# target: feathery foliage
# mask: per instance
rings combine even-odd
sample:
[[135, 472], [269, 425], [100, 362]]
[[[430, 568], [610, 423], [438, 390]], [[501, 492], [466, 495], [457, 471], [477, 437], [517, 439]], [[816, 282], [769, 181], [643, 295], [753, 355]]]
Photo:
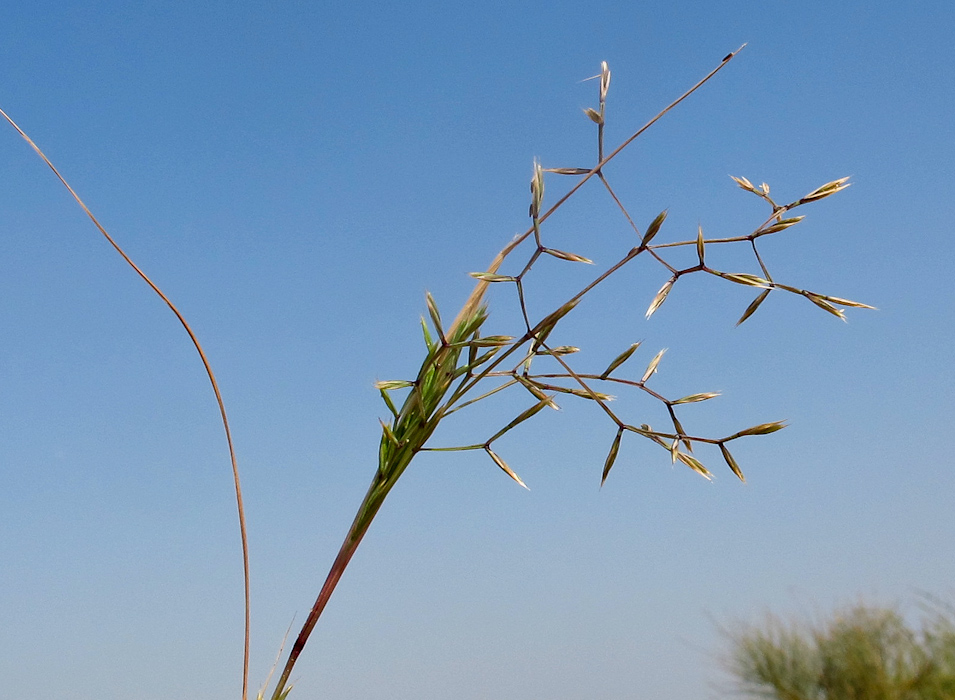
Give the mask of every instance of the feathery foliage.
[[732, 651], [727, 667], [737, 680], [739, 690], [748, 697], [785, 700], [950, 700], [955, 697], [955, 608], [937, 600], [927, 605], [920, 629], [912, 629], [896, 608], [859, 605], [838, 611], [827, 621], [814, 624], [794, 622], [788, 624], [770, 615], [760, 627], [749, 627], [731, 636]]

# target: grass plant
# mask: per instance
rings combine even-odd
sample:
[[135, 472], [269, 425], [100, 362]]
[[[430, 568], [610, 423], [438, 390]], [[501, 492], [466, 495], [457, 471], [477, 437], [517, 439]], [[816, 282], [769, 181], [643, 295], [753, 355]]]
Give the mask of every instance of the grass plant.
[[[551, 343], [550, 335], [590, 292], [637, 258], [649, 258], [665, 270], [665, 282], [647, 306], [647, 319], [660, 310], [675, 285], [688, 274], [700, 273], [754, 289], [756, 296], [740, 316], [738, 324], [750, 318], [774, 291], [798, 295], [844, 321], [844, 307], [873, 308], [857, 302], [811, 291], [774, 280], [758, 249], [762, 239], [794, 227], [805, 217], [792, 212], [848, 188], [848, 178], [835, 179], [788, 203], [778, 203], [767, 184], [755, 185], [745, 177], [732, 177], [738, 186], [766, 203], [768, 213], [746, 233], [734, 237], [707, 238], [701, 226], [691, 239], [658, 242], [668, 211], [659, 212], [641, 229], [612, 186], [606, 167], [632, 142], [721, 71], [743, 47], [724, 57], [715, 68], [609, 153], [605, 153], [606, 103], [612, 76], [606, 62], [597, 76], [598, 107], [583, 110], [596, 127], [595, 164], [588, 167], [546, 167], [535, 161], [530, 186], [529, 227], [506, 244], [486, 269], [471, 273], [477, 284], [452, 321], [446, 323], [433, 296], [426, 294], [427, 317], [421, 320], [426, 352], [414, 378], [377, 382], [389, 419], [382, 421], [378, 463], [372, 481], [304, 624], [294, 640], [270, 697], [283, 700], [290, 692], [290, 676], [343, 573], [395, 483], [420, 452], [484, 451], [489, 460], [519, 485], [527, 486], [494, 447], [500, 438], [547, 408], [555, 409], [562, 400], [588, 400], [607, 417], [615, 431], [600, 473], [600, 485], [607, 480], [626, 439], [647, 439], [661, 448], [673, 463], [679, 462], [707, 479], [713, 475], [695, 451], [702, 446], [712, 448], [739, 479], [745, 478], [729, 447], [742, 437], [768, 434], [786, 427], [783, 421], [765, 422], [718, 438], [687, 431], [679, 415], [684, 405], [716, 399], [716, 392], [700, 392], [668, 398], [650, 382], [661, 366], [666, 348], [653, 353], [642, 370], [628, 375], [623, 367], [641, 352], [640, 342], [627, 346], [604, 368], [579, 368], [572, 365], [578, 347]], [[633, 232], [615, 263], [593, 274], [591, 280], [545, 315], [532, 317], [527, 301], [536, 262], [547, 256], [575, 265], [593, 264], [585, 255], [548, 246], [544, 223], [587, 183], [600, 187]], [[249, 570], [244, 512], [237, 464], [225, 409], [212, 368], [195, 334], [173, 303], [120, 248], [35, 143], [4, 112], [0, 112], [52, 170], [111, 245], [177, 316], [200, 356], [218, 403], [232, 465], [245, 571], [246, 623], [242, 698], [247, 698], [249, 651]], [[466, 445], [437, 446], [430, 443], [443, 419], [503, 391], [525, 400], [508, 423], [482, 441]], [[626, 418], [611, 408], [610, 389], [642, 392], [665, 406], [669, 424], [661, 430]], [[491, 284], [511, 287], [523, 324], [510, 335], [484, 335], [482, 331], [489, 314], [486, 293]], [[746, 246], [753, 252], [754, 272], [720, 270], [707, 262], [707, 250], [724, 245]], [[572, 183], [551, 206], [545, 207], [545, 181], [572, 179]], [[669, 254], [680, 247], [695, 252], [695, 263], [681, 268], [670, 261]], [[258, 698], [269, 695], [264, 687]]]

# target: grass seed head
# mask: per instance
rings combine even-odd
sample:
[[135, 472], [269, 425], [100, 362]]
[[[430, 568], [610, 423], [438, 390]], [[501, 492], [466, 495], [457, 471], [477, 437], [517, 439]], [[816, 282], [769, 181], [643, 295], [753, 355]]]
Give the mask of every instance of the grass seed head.
[[780, 220], [758, 231], [761, 234], [769, 234], [779, 232], [796, 224], [803, 220], [806, 216], [798, 216]]
[[645, 315], [648, 320], [663, 304], [671, 290], [677, 278], [673, 277], [666, 282], [664, 284], [657, 293], [648, 308]]
[[672, 402], [671, 405], [675, 405], [682, 404], [699, 402], [711, 399], [721, 395], [719, 392], [706, 392], [704, 393], [699, 393], [686, 396]]
[[532, 195], [532, 199], [530, 207], [530, 216], [536, 220], [540, 215], [544, 193], [544, 184], [543, 171], [539, 162], [535, 159], [533, 166], [533, 174], [530, 187]]
[[748, 319], [759, 307], [767, 297], [771, 290], [767, 289], [762, 292], [751, 302], [738, 321], [737, 320], [736, 326], [738, 326]]
[[591, 108], [588, 107], [583, 109], [584, 113], [595, 123], [599, 125], [603, 123], [603, 118], [599, 112]]
[[600, 375], [600, 379], [605, 379], [610, 376], [611, 373], [629, 359], [640, 346], [640, 341], [631, 345], [613, 360], [604, 372]]
[[523, 422], [529, 419], [546, 407], [552, 405], [552, 397], [546, 395], [534, 405], [526, 409], [485, 442], [488, 446], [507, 432]]
[[725, 461], [732, 471], [744, 484], [746, 480], [735, 459], [723, 443], [719, 443], [720, 450]]
[[546, 248], [544, 251], [545, 253], [563, 260], [574, 262], [580, 262], [589, 264], [593, 264], [593, 261], [583, 256], [577, 254], [550, 248]]
[[728, 439], [733, 439], [744, 436], [753, 435], [764, 435], [772, 433], [787, 427], [786, 421], [775, 421], [773, 422], [764, 423], [738, 432]]
[[843, 310], [836, 307], [828, 301], [823, 296], [808, 292], [805, 295], [809, 300], [822, 309], [846, 322], [848, 322]]
[[481, 348], [486, 347], [502, 347], [510, 344], [516, 339], [512, 336], [493, 335], [473, 339], [467, 343], [469, 346]]
[[611, 72], [606, 61], [601, 62], [600, 87], [600, 103], [605, 103], [611, 80]]
[[568, 346], [558, 346], [547, 351], [538, 351], [537, 354], [556, 355], [560, 356], [572, 354], [579, 352], [581, 348], [574, 346]]
[[763, 288], [770, 288], [771, 283], [767, 280], [758, 276], [746, 273], [720, 273], [723, 278], [738, 284]]
[[605, 462], [602, 473], [600, 485], [603, 486], [608, 476], [610, 471], [614, 464], [618, 455], [623, 433], [623, 429], [619, 427]]
[[737, 183], [739, 187], [747, 191], [754, 192], [757, 190], [752, 183], [748, 179], [744, 177], [739, 177], [730, 175], [731, 179], [732, 179]]
[[850, 307], [858, 308], [862, 308], [874, 310], [877, 308], [875, 307], [861, 303], [852, 301], [838, 297], [818, 295], [821, 298], [835, 304], [839, 304]]
[[426, 292], [426, 301], [429, 314], [436, 331], [441, 338], [446, 342], [446, 339], [444, 333], [438, 308], [430, 292]]
[[804, 203], [821, 199], [827, 197], [852, 185], [848, 183], [849, 177], [844, 177], [837, 180], [829, 182], [814, 190], [802, 198], [799, 202]]
[[508, 466], [506, 462], [489, 447], [485, 447], [486, 451], [495, 463], [500, 468], [510, 477], [521, 486], [526, 489], [529, 490], [527, 486], [519, 476]]
[[712, 481], [713, 475], [700, 461], [691, 455], [681, 452], [676, 456], [679, 460], [708, 480]]
[[472, 272], [468, 274], [473, 278], [491, 283], [506, 282], [512, 282], [517, 281], [515, 277], [502, 275], [486, 272]]
[[542, 401], [546, 400], [551, 408], [559, 411], [559, 406], [551, 399], [554, 397], [549, 397], [537, 384], [530, 379], [519, 374], [518, 373], [515, 377], [519, 383], [523, 386], [536, 398]]
[[665, 210], [658, 214], [648, 227], [642, 239], [641, 244], [643, 246], [647, 246], [654, 237], [656, 236], [660, 229], [668, 214], [668, 210]]
[[641, 380], [641, 384], [645, 383], [657, 370], [660, 361], [667, 350], [667, 347], [658, 352], [656, 356], [651, 360]]
[[586, 168], [547, 168], [543, 171], [546, 172], [563, 175], [585, 175], [590, 173], [592, 169]]
[[395, 390], [414, 386], [414, 382], [403, 380], [387, 380], [376, 382], [374, 386], [377, 389], [387, 391]]

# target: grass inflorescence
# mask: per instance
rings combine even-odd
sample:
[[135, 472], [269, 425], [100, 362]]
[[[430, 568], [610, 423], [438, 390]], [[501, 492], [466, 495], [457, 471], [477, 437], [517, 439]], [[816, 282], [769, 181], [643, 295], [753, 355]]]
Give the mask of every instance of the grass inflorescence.
[[[637, 137], [721, 70], [740, 50], [725, 56], [721, 64], [609, 154], [604, 154], [605, 109], [611, 74], [606, 62], [596, 77], [599, 81], [598, 107], [584, 110], [597, 127], [597, 164], [591, 167], [544, 167], [535, 160], [530, 186], [529, 228], [508, 243], [485, 270], [469, 273], [478, 283], [451, 324], [445, 324], [435, 299], [426, 294], [427, 317], [421, 320], [426, 352], [415, 379], [385, 380], [376, 384], [390, 415], [382, 424], [377, 471], [315, 603], [293, 645], [271, 699], [282, 700], [289, 689], [289, 676], [344, 570], [391, 488], [420, 451], [484, 451], [492, 462], [525, 489], [525, 482], [493, 448], [494, 442], [546, 408], [558, 408], [558, 400], [575, 398], [593, 402], [617, 428], [599, 476], [602, 485], [608, 477], [627, 434], [649, 440], [664, 449], [674, 463], [678, 461], [709, 480], [713, 474], [694, 453], [695, 445], [714, 445], [731, 471], [742, 481], [745, 477], [727, 445], [740, 438], [771, 433], [786, 427], [783, 421], [765, 422], [722, 437], [706, 437], [687, 432], [677, 414], [680, 406], [714, 399], [717, 392], [699, 392], [671, 399], [649, 385], [660, 366], [666, 349], [656, 352], [636, 379], [623, 375], [623, 368], [640, 349], [640, 343], [632, 343], [601, 371], [573, 369], [571, 362], [579, 347], [550, 344], [550, 335], [587, 294], [637, 258], [647, 256], [666, 269], [670, 277], [649, 303], [647, 319], [660, 309], [675, 284], [686, 275], [701, 272], [760, 291], [739, 319], [740, 324], [750, 317], [774, 290], [801, 295], [828, 312], [845, 319], [841, 306], [871, 308], [864, 304], [800, 289], [774, 280], [758, 251], [758, 240], [797, 225], [804, 217], [790, 215], [790, 211], [848, 188], [847, 177], [832, 181], [789, 203], [777, 204], [765, 183], [756, 188], [747, 178], [733, 178], [739, 186], [763, 199], [772, 211], [746, 235], [707, 239], [700, 227], [692, 240], [656, 243], [667, 216], [666, 209], [655, 216], [642, 232], [614, 190], [603, 168]], [[634, 243], [617, 260], [559, 306], [540, 318], [532, 318], [527, 308], [528, 280], [537, 261], [548, 256], [573, 264], [593, 264], [586, 255], [547, 246], [543, 223], [591, 179], [595, 177], [634, 232]], [[531, 401], [514, 418], [481, 442], [455, 446], [433, 446], [428, 443], [443, 418], [505, 391], [526, 393]], [[607, 386], [641, 391], [664, 405], [671, 424], [664, 429], [629, 422], [612, 410]], [[488, 314], [486, 294], [489, 285], [512, 285], [524, 326], [511, 335], [481, 335]], [[761, 274], [718, 270], [706, 263], [707, 245], [741, 244], [750, 246]], [[545, 177], [577, 177], [577, 181], [549, 208], [545, 208]], [[677, 269], [664, 258], [667, 249], [694, 245], [698, 263]], [[503, 274], [500, 267], [527, 241], [531, 251], [513, 274]], [[543, 372], [536, 369], [537, 358], [551, 358], [556, 366]], [[400, 401], [396, 399], [397, 392], [406, 392]]]

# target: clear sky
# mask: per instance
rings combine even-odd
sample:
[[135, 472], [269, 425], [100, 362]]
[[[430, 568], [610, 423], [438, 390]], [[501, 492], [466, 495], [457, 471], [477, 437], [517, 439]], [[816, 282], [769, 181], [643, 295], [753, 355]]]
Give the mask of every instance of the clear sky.
[[[921, 591], [951, 596], [955, 579], [955, 465], [951, 456], [955, 151], [955, 10], [950, 2], [551, 2], [427, 3], [36, 2], [6, 6], [0, 26], [0, 105], [38, 142], [122, 245], [184, 310], [213, 362], [232, 419], [250, 524], [253, 596], [252, 685], [263, 682], [287, 626], [302, 622], [375, 468], [383, 407], [373, 382], [414, 376], [423, 353], [418, 322], [429, 289], [449, 318], [500, 246], [527, 226], [528, 184], [535, 156], [547, 167], [593, 165], [595, 129], [580, 109], [596, 105], [596, 82], [579, 82], [611, 64], [607, 145], [618, 143], [745, 41], [749, 45], [720, 75], [633, 145], [606, 171], [641, 227], [669, 207], [660, 241], [746, 233], [766, 215], [759, 200], [735, 187], [728, 174], [768, 183], [784, 202], [847, 174], [854, 186], [804, 210], [808, 220], [768, 241], [763, 251], [776, 280], [872, 304], [880, 311], [850, 310], [847, 325], [800, 299], [775, 292], [747, 324], [733, 327], [754, 292], [713, 278], [682, 280], [650, 322], [642, 316], [666, 274], [645, 264], [576, 309], [559, 342], [582, 346], [578, 368], [599, 370], [631, 342], [645, 341], [629, 371], [638, 374], [655, 351], [669, 347], [653, 386], [671, 396], [711, 390], [724, 395], [683, 412], [690, 431], [719, 436], [764, 421], [788, 419], [788, 430], [733, 443], [748, 483], [740, 484], [712, 451], [698, 454], [717, 474], [711, 484], [636, 438], [627, 441], [605, 487], [597, 485], [614, 429], [595, 406], [565, 401], [496, 445], [531, 488], [523, 491], [478, 453], [425, 455], [415, 462], [386, 502], [297, 667], [294, 697], [348, 700], [711, 698], [726, 696], [721, 628], [775, 613], [812, 615], [855, 600], [910, 603]], [[52, 700], [236, 699], [240, 690], [242, 610], [239, 546], [226, 443], [200, 363], [173, 316], [113, 252], [15, 131], [0, 127], [0, 697]], [[590, 187], [544, 228], [546, 239], [608, 265], [635, 239], [598, 187]], [[528, 403], [517, 394], [451, 426], [440, 440], [479, 441]], [[575, 266], [550, 260], [527, 283], [535, 299], [557, 298]], [[510, 298], [492, 298], [493, 331], [516, 331]], [[657, 404], [624, 403], [632, 422], [666, 423]], [[548, 177], [549, 202], [569, 181]]]

